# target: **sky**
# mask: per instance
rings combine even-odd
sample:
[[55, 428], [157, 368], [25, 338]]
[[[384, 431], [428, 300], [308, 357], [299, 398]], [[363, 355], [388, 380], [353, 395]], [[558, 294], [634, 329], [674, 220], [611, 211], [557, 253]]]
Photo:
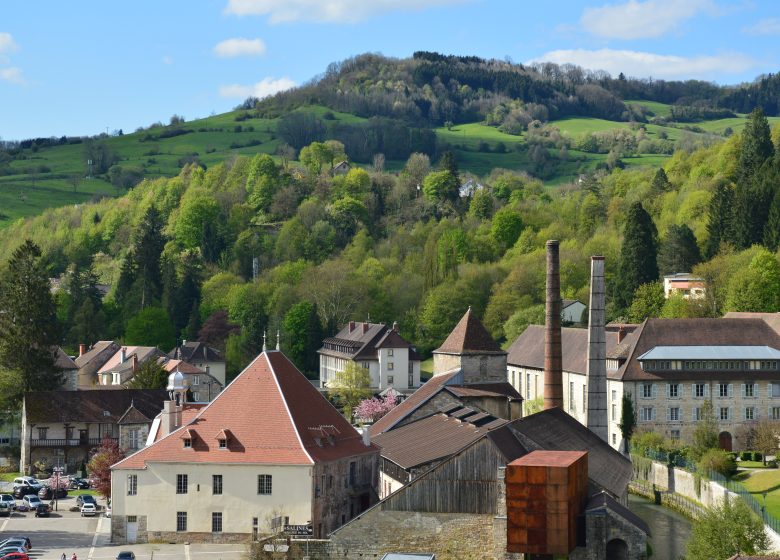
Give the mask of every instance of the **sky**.
[[780, 69], [780, 3], [767, 0], [645, 0], [580, 2], [563, 0], [180, 0], [8, 0], [0, 11], [0, 140], [69, 135], [90, 135], [121, 129], [128, 132], [178, 114], [190, 120], [230, 110], [250, 95], [262, 97], [312, 80], [334, 62], [369, 51], [403, 59], [418, 50], [512, 60], [521, 63], [546, 60], [632, 76], [671, 79], [699, 78], [722, 84], [737, 84]]

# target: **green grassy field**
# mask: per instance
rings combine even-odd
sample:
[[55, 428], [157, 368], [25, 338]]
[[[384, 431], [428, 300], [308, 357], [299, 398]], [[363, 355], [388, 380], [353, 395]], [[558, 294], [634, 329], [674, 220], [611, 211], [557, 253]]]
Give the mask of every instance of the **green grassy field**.
[[671, 115], [671, 107], [670, 105], [658, 102], [641, 100], [627, 100], [623, 101], [626, 105], [630, 104], [642, 106], [653, 113], [653, 116], [668, 117]]
[[767, 471], [756, 472], [741, 483], [756, 497], [760, 504], [764, 504], [763, 492], [767, 491], [766, 500], [766, 507], [768, 512], [776, 518], [780, 518], [780, 470], [776, 469], [766, 470]]

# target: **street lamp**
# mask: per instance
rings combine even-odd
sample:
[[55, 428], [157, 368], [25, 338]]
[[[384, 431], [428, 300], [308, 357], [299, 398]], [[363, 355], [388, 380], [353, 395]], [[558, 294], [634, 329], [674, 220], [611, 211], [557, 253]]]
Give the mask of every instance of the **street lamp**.
[[53, 499], [55, 507], [55, 511], [58, 511], [57, 493], [59, 489], [60, 478], [60, 474], [64, 472], [64, 468], [62, 466], [58, 466], [53, 468], [53, 472], [55, 476], [55, 483], [53, 491]]

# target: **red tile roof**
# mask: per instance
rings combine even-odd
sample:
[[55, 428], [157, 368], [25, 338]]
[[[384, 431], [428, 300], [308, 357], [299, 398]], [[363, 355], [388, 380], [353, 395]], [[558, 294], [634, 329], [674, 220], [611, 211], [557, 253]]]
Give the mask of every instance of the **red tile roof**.
[[455, 371], [446, 374], [434, 376], [403, 401], [375, 423], [369, 428], [370, 434], [373, 436], [389, 430], [424, 404], [444, 388], [447, 383], [460, 372]]
[[[377, 445], [365, 446], [360, 435], [346, 420], [310, 383], [280, 351], [268, 351], [261, 354], [210, 403], [206, 406], [187, 424], [146, 448], [117, 463], [113, 468], [142, 468], [149, 462], [310, 464], [379, 451]], [[199, 446], [185, 449], [178, 436], [186, 429], [192, 430], [199, 435]], [[218, 436], [224, 431], [229, 433], [227, 449], [219, 449]]]
[[455, 354], [484, 353], [505, 353], [490, 335], [482, 324], [469, 307], [467, 311], [441, 346], [433, 352]]

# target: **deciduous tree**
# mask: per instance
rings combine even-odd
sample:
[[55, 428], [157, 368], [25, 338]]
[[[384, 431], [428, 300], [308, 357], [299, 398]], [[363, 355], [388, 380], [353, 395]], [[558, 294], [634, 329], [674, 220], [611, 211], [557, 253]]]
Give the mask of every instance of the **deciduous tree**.
[[354, 411], [361, 401], [371, 396], [369, 371], [352, 361], [348, 361], [344, 370], [336, 374], [334, 380], [329, 382], [328, 391], [329, 396], [336, 399], [340, 404], [342, 408], [342, 412], [348, 420], [352, 420]]
[[107, 499], [111, 498], [111, 466], [123, 459], [126, 456], [119, 446], [118, 441], [105, 435], [102, 441], [100, 447], [94, 450], [94, 454], [87, 465], [87, 468], [91, 477], [94, 481], [94, 486], [100, 495]]
[[763, 522], [753, 514], [746, 504], [739, 498], [731, 498], [727, 495], [720, 504], [706, 509], [703, 515], [697, 519], [687, 546], [685, 560], [708, 560], [729, 558], [737, 554], [758, 555], [766, 553], [770, 545]]

